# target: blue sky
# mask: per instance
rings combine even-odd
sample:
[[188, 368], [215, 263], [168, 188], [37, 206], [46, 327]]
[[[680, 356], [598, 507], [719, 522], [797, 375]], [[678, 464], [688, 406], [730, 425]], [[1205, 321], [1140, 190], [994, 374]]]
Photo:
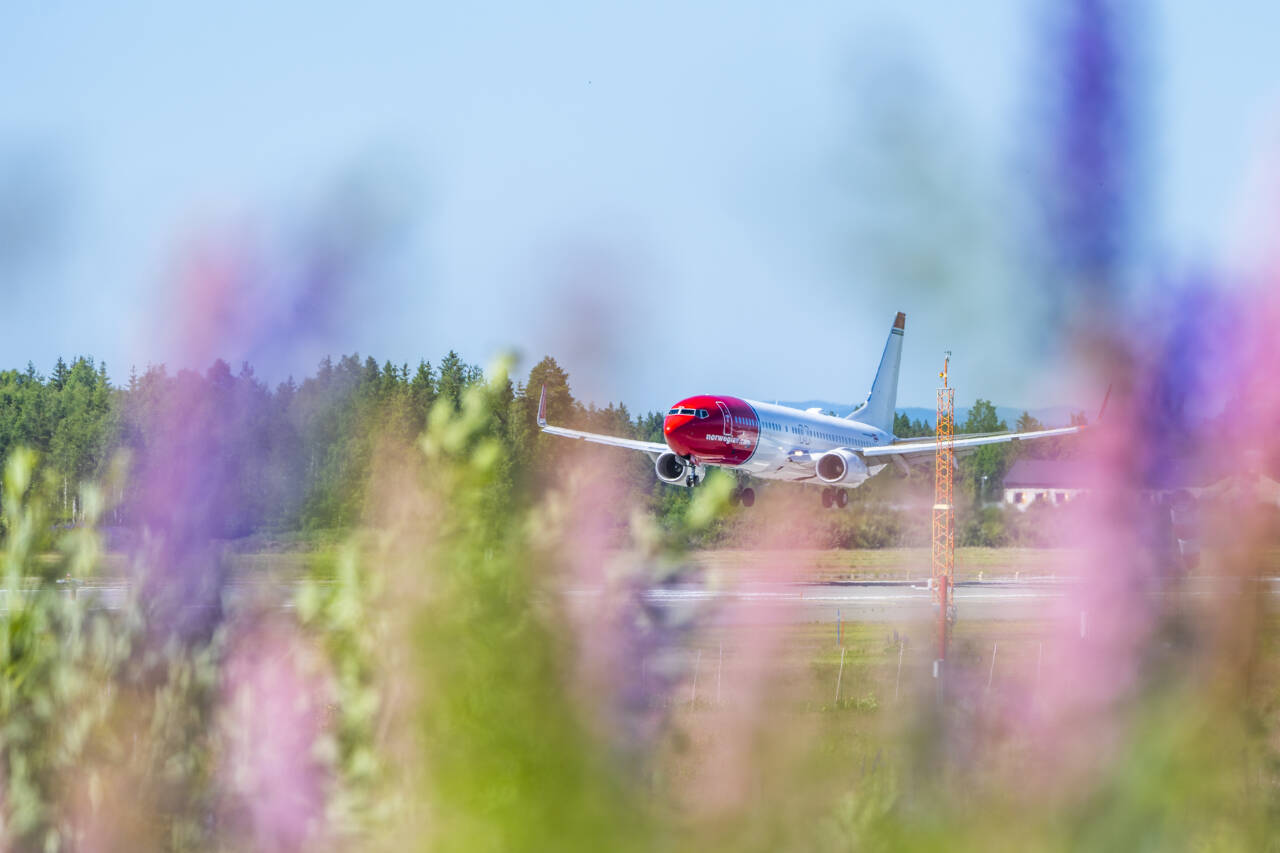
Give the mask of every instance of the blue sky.
[[[923, 283], [869, 283], [843, 253], [838, 175], [858, 119], [854, 80], [885, 59], [919, 70], [952, 131], [938, 145], [981, 174], [997, 174], [1016, 153], [1030, 115], [1047, 3], [917, 2], [895, 11], [874, 3], [710, 4], [250, 4], [8, 4], [0, 16], [0, 186], [33, 188], [38, 211], [21, 192], [0, 208], [0, 228], [23, 228], [17, 237], [0, 233], [0, 281], [8, 320], [0, 344], [0, 365], [49, 367], [60, 353], [104, 357], [118, 381], [132, 364], [183, 363], [183, 345], [171, 332], [175, 254], [194, 235], [248, 228], [282, 255], [350, 175], [370, 175], [395, 214], [396, 232], [342, 302], [339, 318], [258, 370], [273, 379], [309, 372], [320, 353], [358, 351], [399, 362], [455, 349], [477, 362], [513, 346], [527, 365], [547, 351], [562, 359], [581, 397], [655, 409], [691, 392], [717, 391], [767, 399], [855, 399], [864, 393], [894, 310], [909, 312], [900, 403], [930, 405], [940, 350], [952, 349], [959, 395], [1035, 407], [1089, 392], [1045, 382], [1050, 363], [1025, 355], [1026, 335], [1001, 333], [1017, 323], [1016, 290], [977, 280], [940, 295]], [[1280, 81], [1273, 43], [1280, 21], [1277, 3], [1217, 5], [1151, 3], [1139, 20], [1144, 138], [1154, 190], [1147, 203], [1153, 244], [1164, 261], [1212, 263], [1231, 248], [1233, 216], [1278, 124]]]

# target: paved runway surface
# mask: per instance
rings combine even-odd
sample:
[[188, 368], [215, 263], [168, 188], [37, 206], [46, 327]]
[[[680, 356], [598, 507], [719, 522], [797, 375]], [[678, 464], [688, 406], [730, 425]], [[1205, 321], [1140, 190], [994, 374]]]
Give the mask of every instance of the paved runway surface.
[[[676, 617], [696, 613], [713, 623], [725, 624], [831, 622], [838, 618], [848, 622], [907, 622], [932, 616], [932, 593], [921, 583], [878, 581], [815, 584], [779, 583], [751, 583], [729, 588], [683, 585], [653, 587], [642, 594], [645, 603]], [[953, 590], [958, 618], [965, 620], [1035, 620], [1065, 615], [1076, 581], [1046, 578], [1025, 578], [962, 583]], [[291, 609], [296, 585], [234, 582], [228, 586], [227, 602], [231, 610], [247, 600]], [[128, 587], [124, 581], [97, 580], [77, 588], [76, 595], [98, 609], [119, 610], [127, 599]], [[1190, 600], [1229, 592], [1240, 583], [1216, 578], [1192, 578], [1181, 584], [1152, 589], [1152, 595], [1173, 594]], [[600, 590], [578, 589], [568, 591], [568, 598], [574, 607], [591, 606], [602, 594]], [[1266, 578], [1261, 581], [1267, 597], [1280, 603], [1280, 578]], [[0, 588], [0, 610], [7, 609], [8, 591]]]
[[[645, 597], [650, 604], [668, 609], [710, 604], [720, 620], [726, 622], [774, 621], [803, 622], [849, 621], [898, 622], [927, 618], [932, 611], [932, 594], [926, 586], [899, 582], [830, 583], [828, 584], [761, 584], [720, 591], [692, 588], [662, 588], [650, 590]], [[1064, 595], [1063, 583], [1010, 582], [963, 585], [954, 589], [957, 610], [967, 618], [1020, 620], [1037, 618], [1043, 614], [1047, 603]]]
[[[723, 624], [759, 622], [830, 622], [838, 618], [850, 622], [906, 622], [930, 617], [934, 612], [931, 591], [921, 583], [871, 581], [818, 584], [755, 584], [720, 590], [691, 586], [659, 587], [646, 592], [645, 601], [655, 607], [676, 610], [708, 609], [713, 613], [712, 620]], [[1070, 598], [1078, 583], [1072, 580], [1044, 578], [960, 583], [954, 590], [954, 601], [958, 618], [968, 620], [1034, 620], [1071, 615]], [[1192, 578], [1180, 586], [1154, 589], [1151, 594], [1172, 594], [1194, 599], [1228, 591], [1232, 582], [1211, 578]], [[1262, 580], [1268, 598], [1280, 601], [1280, 577]], [[598, 596], [598, 592], [576, 589], [570, 597], [588, 602]]]

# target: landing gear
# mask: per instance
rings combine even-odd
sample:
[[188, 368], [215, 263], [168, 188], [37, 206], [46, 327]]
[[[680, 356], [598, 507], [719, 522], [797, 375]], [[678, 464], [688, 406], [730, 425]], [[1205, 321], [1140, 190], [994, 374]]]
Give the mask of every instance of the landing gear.
[[848, 505], [849, 497], [846, 489], [824, 488], [822, 495], [822, 503], [824, 508], [829, 508], [836, 507], [843, 508]]
[[843, 508], [848, 505], [849, 498], [848, 491], [844, 489], [838, 489], [835, 496], [836, 500], [836, 506]]
[[752, 488], [749, 487], [745, 488], [735, 488], [730, 495], [730, 504], [735, 507], [739, 505], [746, 507], [750, 507], [754, 505], [755, 499], [755, 494]]
[[834, 490], [825, 487], [822, 492], [822, 504], [824, 508], [832, 508], [834, 497]]

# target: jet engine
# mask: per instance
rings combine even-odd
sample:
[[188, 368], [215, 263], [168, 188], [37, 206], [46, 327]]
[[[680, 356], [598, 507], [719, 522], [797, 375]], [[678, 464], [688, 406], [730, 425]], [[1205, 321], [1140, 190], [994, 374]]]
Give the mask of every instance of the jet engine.
[[826, 453], [819, 457], [816, 463], [816, 473], [819, 479], [828, 484], [860, 484], [870, 477], [870, 472], [862, 457], [855, 452], [844, 448], [837, 448]]
[[691, 472], [699, 482], [703, 477], [703, 468], [670, 451], [660, 454], [655, 461], [655, 470], [659, 479], [668, 483], [684, 485]]

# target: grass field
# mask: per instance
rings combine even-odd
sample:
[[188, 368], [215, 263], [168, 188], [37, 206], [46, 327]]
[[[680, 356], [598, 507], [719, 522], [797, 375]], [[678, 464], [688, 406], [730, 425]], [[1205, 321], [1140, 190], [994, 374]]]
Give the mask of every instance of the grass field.
[[[785, 551], [716, 549], [691, 552], [686, 559], [697, 567], [738, 580], [770, 579], [817, 583], [864, 580], [922, 580], [930, 576], [930, 550], [925, 548], [889, 548], [885, 549], [809, 549]], [[1023, 578], [1071, 575], [1083, 552], [1073, 549], [997, 548], [973, 547], [956, 549], [956, 579], [962, 581]], [[339, 546], [328, 542], [299, 548], [246, 551], [228, 547], [225, 552], [233, 573], [291, 578], [311, 571], [322, 576], [330, 573], [339, 553]], [[109, 576], [121, 576], [127, 568], [127, 555], [113, 552], [102, 557], [100, 573]], [[1269, 576], [1280, 575], [1280, 549], [1264, 551], [1259, 573]], [[1197, 573], [1213, 573], [1215, 564], [1213, 552], [1207, 552]], [[798, 576], [779, 572], [779, 566], [800, 566]]]
[[[1157, 791], [1178, 810], [1184, 797], [1197, 801], [1203, 776], [1222, 788], [1228, 801], [1251, 785], [1232, 764], [1211, 751], [1185, 758], [1165, 742], [1204, 736], [1194, 715], [1183, 722], [1175, 713], [1199, 687], [1195, 666], [1177, 671], [1171, 684], [1125, 700], [1135, 724], [1169, 706], [1176, 715], [1153, 732], [1140, 727], [1125, 736], [1138, 745], [1123, 762], [1094, 733], [1125, 731], [1123, 717], [1075, 721], [1084, 728], [1056, 733], [1057, 741], [1038, 741], [1034, 736], [1053, 715], [1051, 681], [1060, 677], [1058, 663], [1079, 638], [1053, 634], [1046, 625], [1005, 621], [958, 623], [951, 638], [945, 710], [938, 704], [938, 682], [932, 677], [936, 638], [930, 624], [908, 625], [897, 632], [883, 625], [846, 624], [838, 645], [833, 624], [796, 625], [779, 628], [765, 666], [751, 659], [760, 642], [713, 632], [699, 638], [686, 652], [687, 679], [668, 701], [672, 735], [660, 763], [655, 793], [676, 813], [688, 802], [715, 803], [717, 790], [727, 800], [760, 802], [760, 813], [811, 830], [810, 849], [855, 849], [868, 827], [903, 818], [912, 829], [929, 825], [909, 810], [935, 799], [959, 810], [952, 819], [982, 839], [1003, 838], [1001, 821], [1008, 819], [1014, 836], [1051, 838], [1061, 831], [1042, 799], [1059, 781], [1043, 761], [1062, 747], [1089, 768], [1089, 785], [1114, 786], [1114, 796], [1132, 799], [1127, 807], [1141, 812]], [[1270, 654], [1256, 666], [1250, 697], [1273, 695], [1280, 682], [1280, 660]], [[749, 816], [744, 826], [709, 825], [748, 846], [771, 827], [753, 825]], [[1280, 731], [1273, 702], [1249, 709], [1251, 725]], [[1190, 780], [1168, 781], [1161, 769], [1164, 762], [1186, 761]], [[1280, 623], [1265, 622], [1266, 649], [1273, 649], [1280, 636]], [[1035, 804], [1039, 813], [1018, 808], [1021, 798]], [[1145, 755], [1145, 735], [1154, 740], [1154, 755]], [[750, 761], [733, 760], [745, 750]]]
[[[785, 564], [802, 566], [802, 576], [793, 579], [808, 582], [825, 582], [855, 580], [919, 580], [930, 576], [930, 550], [925, 548], [892, 548], [859, 550], [804, 550], [783, 552], [723, 550], [693, 552], [690, 559], [701, 568], [735, 573], [740, 576], [769, 575], [775, 567]], [[1073, 562], [1079, 558], [1079, 552], [1068, 549], [993, 548], [958, 548], [956, 552], [956, 579], [962, 581], [986, 578], [1045, 576], [1068, 572]]]

